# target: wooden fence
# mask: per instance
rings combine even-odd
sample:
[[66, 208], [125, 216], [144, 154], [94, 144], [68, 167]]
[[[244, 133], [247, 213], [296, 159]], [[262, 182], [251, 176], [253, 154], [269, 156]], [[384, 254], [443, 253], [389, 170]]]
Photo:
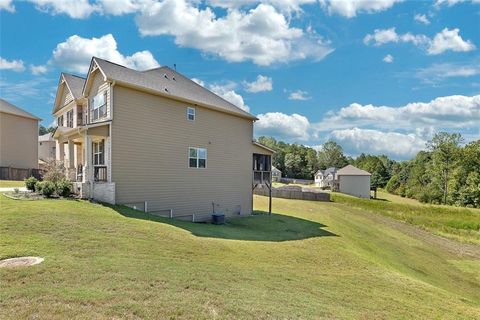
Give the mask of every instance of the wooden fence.
[[[330, 194], [328, 193], [310, 189], [304, 189], [298, 186], [286, 186], [284, 187], [276, 188], [272, 188], [272, 197], [278, 198], [295, 199], [303, 200], [320, 201], [330, 202]], [[254, 194], [268, 196], [269, 192], [268, 188], [264, 187], [260, 185], [253, 190]]]
[[13, 180], [20, 181], [32, 176], [38, 179], [42, 179], [43, 173], [43, 171], [39, 169], [24, 169], [8, 167], [0, 167], [0, 180]]

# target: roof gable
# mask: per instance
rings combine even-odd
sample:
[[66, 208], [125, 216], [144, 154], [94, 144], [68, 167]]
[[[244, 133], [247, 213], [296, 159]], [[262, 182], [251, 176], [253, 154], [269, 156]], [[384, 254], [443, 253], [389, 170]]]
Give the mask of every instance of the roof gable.
[[64, 106], [61, 100], [60, 100], [65, 90], [68, 90], [74, 99], [81, 99], [83, 96], [82, 92], [85, 81], [85, 78], [78, 76], [70, 74], [65, 73], [61, 73], [58, 86], [52, 113], [54, 113], [59, 110]]
[[360, 176], [370, 176], [372, 175], [368, 172], [358, 168], [352, 165], [347, 165], [347, 166], [339, 170], [338, 169], [337, 175], [339, 176], [343, 175]]

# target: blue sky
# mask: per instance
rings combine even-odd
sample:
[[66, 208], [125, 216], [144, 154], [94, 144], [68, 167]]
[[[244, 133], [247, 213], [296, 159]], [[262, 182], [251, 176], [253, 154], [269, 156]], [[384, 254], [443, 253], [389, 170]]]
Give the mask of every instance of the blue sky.
[[164, 1], [146, 0], [83, 0], [67, 1], [45, 0], [11, 1], [0, 0], [1, 29], [0, 66], [0, 95], [5, 99], [41, 117], [45, 126], [52, 123], [51, 110], [60, 71], [83, 75], [92, 54], [137, 69], [146, 69], [160, 65], [177, 66], [177, 70], [242, 108], [247, 109], [260, 119], [255, 125], [255, 135], [272, 135], [279, 139], [318, 147], [329, 138], [338, 141], [351, 156], [362, 152], [388, 155], [397, 159], [407, 159], [423, 148], [427, 140], [437, 131], [461, 132], [467, 141], [480, 138], [480, 0], [405, 1], [389, 0], [271, 0], [262, 2], [253, 0]]

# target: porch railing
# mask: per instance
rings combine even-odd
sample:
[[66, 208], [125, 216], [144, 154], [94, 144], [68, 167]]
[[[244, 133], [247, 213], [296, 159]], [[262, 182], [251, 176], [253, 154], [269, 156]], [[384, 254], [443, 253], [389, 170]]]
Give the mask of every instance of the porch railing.
[[77, 167], [76, 180], [78, 182], [82, 182], [83, 180], [83, 167], [84, 166], [80, 165]]
[[107, 180], [107, 166], [95, 166], [94, 169], [94, 181], [97, 182], [106, 182]]

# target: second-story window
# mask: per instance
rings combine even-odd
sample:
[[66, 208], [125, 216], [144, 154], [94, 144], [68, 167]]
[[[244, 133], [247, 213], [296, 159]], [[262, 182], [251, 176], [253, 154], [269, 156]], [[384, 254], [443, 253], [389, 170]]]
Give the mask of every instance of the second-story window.
[[67, 127], [73, 128], [73, 110], [71, 110], [67, 112]]
[[191, 121], [194, 121], [195, 119], [195, 112], [196, 112], [195, 108], [189, 107], [187, 107], [187, 119]]
[[62, 114], [61, 117], [60, 115], [57, 119], [57, 126], [63, 126], [63, 121], [64, 123], [63, 118], [64, 118]]
[[93, 121], [100, 119], [106, 116], [107, 112], [106, 108], [107, 106], [107, 93], [106, 91], [97, 95], [92, 99], [91, 108], [91, 116]]

